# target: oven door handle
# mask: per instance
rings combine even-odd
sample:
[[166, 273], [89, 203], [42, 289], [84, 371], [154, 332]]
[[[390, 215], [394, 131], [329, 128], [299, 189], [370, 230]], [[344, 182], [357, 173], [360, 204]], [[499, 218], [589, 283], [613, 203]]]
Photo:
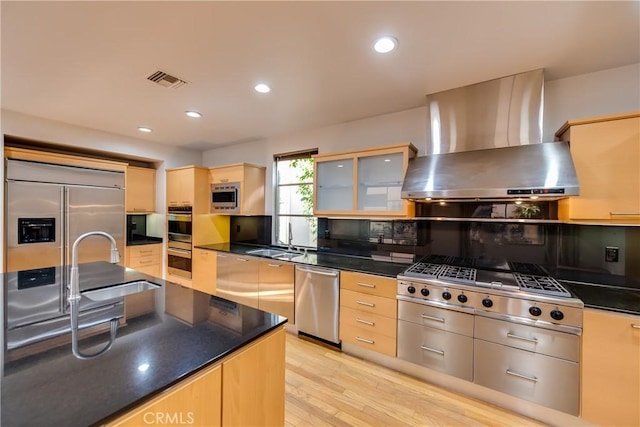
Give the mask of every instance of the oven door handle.
[[168, 248], [167, 250], [167, 254], [169, 255], [176, 256], [184, 258], [191, 258], [191, 252], [192, 251], [183, 249], [175, 248]]
[[538, 382], [538, 378], [536, 377], [520, 374], [509, 369], [507, 369], [506, 372], [506, 374], [514, 376], [520, 378], [530, 381], [534, 382]]
[[538, 339], [536, 338], [532, 338], [520, 336], [514, 334], [509, 332], [506, 336], [509, 338], [511, 338], [525, 341], [534, 343], [538, 343]]

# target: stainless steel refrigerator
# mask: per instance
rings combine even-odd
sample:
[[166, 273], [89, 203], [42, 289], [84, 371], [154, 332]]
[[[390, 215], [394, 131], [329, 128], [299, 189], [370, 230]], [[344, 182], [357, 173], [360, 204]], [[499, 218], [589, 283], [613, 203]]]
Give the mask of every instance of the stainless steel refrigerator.
[[[8, 159], [6, 163], [6, 235], [6, 258], [5, 271], [15, 271], [71, 264], [71, 248], [77, 237], [87, 232], [99, 230], [111, 234], [116, 240], [118, 249], [124, 261], [125, 214], [124, 199], [124, 172], [100, 170], [82, 167], [75, 167], [28, 161]], [[108, 240], [97, 236], [89, 236], [78, 245], [79, 263], [110, 259], [110, 248]]]

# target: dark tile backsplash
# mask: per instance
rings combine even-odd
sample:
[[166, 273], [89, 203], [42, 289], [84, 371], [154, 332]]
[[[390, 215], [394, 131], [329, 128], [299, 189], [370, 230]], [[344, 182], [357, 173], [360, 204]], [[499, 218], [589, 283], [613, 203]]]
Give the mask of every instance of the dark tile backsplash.
[[235, 243], [244, 243], [253, 244], [270, 245], [272, 241], [272, 216], [230, 216], [230, 242]]
[[569, 280], [578, 280], [626, 286], [636, 286], [640, 281], [640, 227], [579, 225], [548, 223], [484, 222], [479, 221], [397, 220], [339, 219], [318, 218], [318, 250], [359, 256], [388, 255], [392, 253], [412, 254], [416, 260], [426, 255], [432, 254], [537, 264], [543, 266], [551, 274]]

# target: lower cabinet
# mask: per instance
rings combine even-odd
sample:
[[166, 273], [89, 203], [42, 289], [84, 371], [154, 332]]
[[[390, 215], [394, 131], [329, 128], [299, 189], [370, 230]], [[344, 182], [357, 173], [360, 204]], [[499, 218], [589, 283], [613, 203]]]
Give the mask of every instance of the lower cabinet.
[[216, 293], [217, 255], [215, 251], [200, 249], [195, 249], [193, 252], [192, 267], [192, 288], [199, 291], [212, 295]]
[[294, 264], [272, 260], [261, 260], [259, 268], [258, 309], [286, 317], [294, 324], [294, 285], [295, 271]]
[[395, 299], [397, 284], [395, 279], [354, 272], [342, 271], [340, 283], [340, 338], [343, 342], [352, 344], [393, 357], [396, 356], [397, 303]]
[[280, 328], [228, 357], [216, 365], [209, 367], [177, 384], [146, 403], [108, 424], [109, 427], [169, 426], [188, 425], [207, 427], [220, 426], [281, 426], [285, 424], [285, 328]]
[[587, 421], [605, 426], [640, 426], [640, 316], [636, 316], [586, 308], [583, 315], [582, 378], [582, 417]]

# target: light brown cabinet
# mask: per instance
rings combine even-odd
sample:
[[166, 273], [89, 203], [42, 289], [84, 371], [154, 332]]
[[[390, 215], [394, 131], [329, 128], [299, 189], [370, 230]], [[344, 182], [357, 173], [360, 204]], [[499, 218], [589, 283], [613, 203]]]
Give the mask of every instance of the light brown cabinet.
[[582, 372], [582, 419], [604, 426], [640, 426], [640, 316], [636, 316], [598, 310], [586, 309], [583, 319], [582, 356], [581, 368]]
[[404, 143], [366, 150], [317, 155], [313, 156], [314, 160], [314, 215], [320, 216], [335, 215], [345, 216], [354, 215], [404, 217], [413, 217], [415, 213], [415, 202], [401, 199], [402, 184], [409, 160], [416, 156], [417, 150], [411, 143]]
[[342, 271], [340, 285], [340, 337], [343, 342], [352, 344], [393, 357], [396, 357], [397, 327], [397, 303], [396, 298], [397, 286], [396, 279], [355, 272]]
[[636, 113], [566, 122], [556, 133], [557, 140], [569, 141], [572, 157], [575, 165], [580, 187], [580, 195], [559, 201], [559, 218], [566, 220], [606, 220], [627, 219], [640, 220], [640, 113]]
[[[136, 270], [154, 277], [162, 278], [162, 244], [152, 244], [148, 245], [127, 246], [125, 249], [125, 266]], [[155, 291], [150, 290], [125, 296], [125, 317], [130, 318], [149, 313], [155, 311]]]
[[265, 167], [246, 163], [236, 164], [209, 168], [209, 183], [215, 184], [239, 183], [239, 193], [238, 200], [240, 208], [239, 214], [244, 215], [264, 215], [265, 211]]
[[166, 202], [168, 206], [193, 206], [195, 202], [196, 186], [196, 176], [198, 168], [194, 166], [186, 166], [181, 168], [169, 169], [166, 170]]
[[125, 195], [125, 208], [127, 212], [155, 212], [156, 195], [156, 179], [155, 181], [156, 170], [154, 169], [129, 166], [126, 172]]
[[193, 289], [215, 296], [216, 290], [217, 258], [217, 253], [214, 251], [196, 248], [193, 252], [192, 267], [192, 285]]
[[108, 427], [189, 425], [206, 427], [223, 425], [228, 426], [284, 426], [285, 384], [285, 332], [283, 328], [279, 328], [221, 361], [186, 379], [130, 412], [107, 424]]

